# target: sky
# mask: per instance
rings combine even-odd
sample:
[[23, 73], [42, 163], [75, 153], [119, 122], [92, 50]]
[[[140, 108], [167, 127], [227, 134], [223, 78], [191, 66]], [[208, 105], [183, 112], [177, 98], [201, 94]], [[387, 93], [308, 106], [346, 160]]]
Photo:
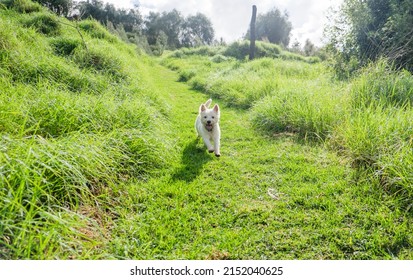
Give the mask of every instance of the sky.
[[291, 33], [290, 44], [297, 41], [303, 46], [306, 39], [308, 39], [317, 46], [323, 46], [323, 28], [327, 21], [327, 10], [331, 7], [337, 7], [344, 1], [341, 0], [245, 0], [159, 0], [108, 0], [104, 1], [112, 3], [118, 8], [132, 8], [134, 3], [138, 3], [140, 12], [145, 16], [151, 11], [157, 12], [170, 11], [175, 8], [185, 16], [194, 15], [199, 12], [204, 14], [212, 21], [216, 39], [223, 38], [225, 42], [229, 43], [242, 38], [247, 31], [250, 23], [252, 12], [252, 5], [256, 5], [258, 14], [267, 12], [275, 7], [283, 12], [288, 11], [289, 19], [293, 26], [293, 29]]

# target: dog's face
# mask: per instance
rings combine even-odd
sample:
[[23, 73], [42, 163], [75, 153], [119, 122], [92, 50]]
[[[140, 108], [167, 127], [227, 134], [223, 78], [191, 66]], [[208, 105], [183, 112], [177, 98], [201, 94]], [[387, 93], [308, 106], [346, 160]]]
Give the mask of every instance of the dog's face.
[[212, 131], [214, 127], [219, 121], [220, 114], [218, 105], [216, 105], [211, 109], [206, 108], [206, 107], [203, 103], [200, 107], [200, 113], [201, 121], [203, 125], [206, 129], [208, 131]]

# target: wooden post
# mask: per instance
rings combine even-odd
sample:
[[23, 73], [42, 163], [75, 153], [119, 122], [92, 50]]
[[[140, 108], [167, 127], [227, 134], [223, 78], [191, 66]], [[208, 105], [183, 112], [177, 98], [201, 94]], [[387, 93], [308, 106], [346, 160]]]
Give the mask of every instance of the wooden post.
[[255, 26], [257, 9], [256, 5], [253, 5], [252, 16], [250, 26], [250, 47], [249, 60], [253, 60], [254, 58], [255, 47], [256, 33]]

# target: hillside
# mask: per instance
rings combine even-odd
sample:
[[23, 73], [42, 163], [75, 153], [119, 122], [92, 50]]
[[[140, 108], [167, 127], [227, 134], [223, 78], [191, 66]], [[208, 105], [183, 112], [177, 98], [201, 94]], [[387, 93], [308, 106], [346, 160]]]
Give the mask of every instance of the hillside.
[[[250, 62], [232, 57], [221, 50], [182, 50], [157, 58], [148, 57], [134, 46], [125, 44], [94, 21], [73, 22], [57, 17], [30, 1], [14, 1], [14, 6], [0, 8], [0, 251], [0, 259], [411, 259], [413, 255], [411, 228], [411, 164], [412, 78], [409, 73], [393, 71], [385, 62], [372, 66], [352, 82], [338, 82], [321, 62], [299, 59], [285, 54], [272, 58], [263, 58]], [[200, 104], [210, 97], [221, 106], [222, 156], [217, 158], [207, 152], [201, 141], [196, 139], [193, 125]]]

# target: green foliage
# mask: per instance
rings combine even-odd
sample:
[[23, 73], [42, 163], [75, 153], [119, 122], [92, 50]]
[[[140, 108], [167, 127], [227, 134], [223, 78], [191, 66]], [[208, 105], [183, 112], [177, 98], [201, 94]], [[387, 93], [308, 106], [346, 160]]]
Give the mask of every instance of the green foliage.
[[[248, 40], [240, 42], [235, 42], [229, 45], [223, 53], [224, 55], [236, 58], [240, 60], [244, 59], [248, 56], [249, 52], [250, 44]], [[256, 42], [255, 49], [255, 57], [257, 58], [268, 57], [278, 58], [283, 50], [277, 45], [268, 43], [260, 42]]]
[[[288, 18], [288, 14], [286, 13], [282, 14], [280, 10], [274, 7], [273, 9], [263, 14], [258, 14], [256, 21], [256, 38], [259, 40], [267, 40], [272, 43], [285, 46], [288, 46], [290, 39], [290, 33], [292, 29], [292, 25]], [[250, 39], [250, 31], [249, 29], [245, 37], [246, 39]]]
[[[201, 90], [214, 97], [219, 97], [230, 105], [242, 108], [250, 108], [258, 100], [265, 96], [274, 94], [279, 90], [279, 86], [285, 84], [285, 77], [295, 77], [299, 80], [295, 85], [301, 86], [308, 79], [315, 79], [318, 75], [318, 69], [300, 61], [296, 61], [295, 57], [286, 52], [279, 53], [280, 49], [278, 46], [270, 44], [257, 44], [257, 48], [264, 50], [259, 54], [269, 56], [279, 54], [283, 59], [262, 58], [248, 63], [243, 63], [227, 57], [239, 50], [239, 43], [235, 43], [225, 48], [211, 48], [208, 53], [205, 47], [191, 50], [193, 51], [178, 50], [167, 56], [167, 58], [164, 62], [169, 68], [179, 71], [181, 81], [187, 81], [196, 89]], [[221, 56], [219, 60], [219, 67], [214, 59], [217, 55]], [[197, 56], [197, 61], [191, 58], [191, 54]], [[307, 58], [301, 57], [304, 62]], [[215, 55], [210, 58], [205, 56], [211, 56]], [[303, 85], [303, 89], [307, 86]], [[224, 56], [220, 55], [221, 52]]]
[[212, 24], [208, 18], [200, 12], [195, 15], [190, 15], [186, 18], [183, 17], [180, 12], [175, 9], [173, 11], [160, 13], [151, 12], [146, 20], [144, 33], [147, 37], [149, 45], [154, 46], [159, 45], [161, 33], [166, 35], [166, 40], [164, 47], [172, 50], [184, 47], [192, 47], [212, 44], [214, 36], [214, 32]]
[[116, 25], [122, 25], [124, 29], [128, 32], [133, 32], [135, 29], [140, 30], [140, 25], [143, 21], [142, 17], [140, 13], [137, 9], [117, 9], [114, 4], [108, 3], [104, 3], [103, 1], [95, 0], [90, 1], [80, 1], [74, 6], [79, 10], [81, 19], [85, 20], [92, 18], [104, 25], [108, 25], [110, 23]]
[[194, 16], [188, 16], [185, 20], [183, 24], [183, 37], [181, 45], [187, 47], [193, 47], [205, 45], [211, 45], [213, 41], [214, 37], [214, 30], [211, 22], [203, 13], [198, 13]]
[[109, 50], [104, 48], [96, 49], [89, 49], [79, 48], [75, 50], [73, 56], [73, 60], [78, 64], [80, 68], [86, 68], [96, 70], [102, 72], [106, 74], [110, 77], [118, 80], [126, 78], [126, 74], [122, 73], [122, 68], [121, 62], [118, 58], [108, 51]]
[[280, 92], [276, 95], [264, 98], [255, 104], [252, 114], [253, 122], [256, 128], [273, 133], [285, 133], [283, 132], [297, 133], [300, 137], [308, 139], [327, 139], [335, 126], [340, 120], [336, 116], [342, 114], [344, 109], [340, 104], [341, 99], [333, 94], [335, 93], [320, 92], [312, 93], [303, 88], [299, 91], [292, 91]]
[[377, 0], [360, 1], [346, 0], [335, 15], [335, 20], [326, 31], [330, 39], [330, 50], [333, 54], [335, 58], [333, 65], [338, 74], [342, 77], [348, 77], [356, 70], [367, 65], [372, 61], [376, 61], [384, 57], [393, 62], [397, 68], [404, 68], [412, 72], [412, 61], [413, 45], [410, 39], [413, 26], [413, 13], [412, 15], [413, 4], [411, 1], [385, 0], [375, 1]]
[[413, 115], [412, 104], [412, 89], [413, 78], [410, 73], [397, 71], [382, 60], [365, 68], [360, 76], [352, 82], [350, 90], [350, 106], [348, 112], [344, 114], [340, 124], [334, 129], [331, 140], [332, 145], [350, 158], [354, 166], [368, 170], [371, 176], [380, 182], [381, 186], [392, 193], [398, 194], [404, 208], [411, 209], [411, 200], [413, 193], [411, 186], [411, 170], [412, 128]]
[[36, 0], [33, 2], [37, 2], [47, 7], [55, 13], [60, 16], [68, 16], [73, 5], [73, 1], [71, 0]]

